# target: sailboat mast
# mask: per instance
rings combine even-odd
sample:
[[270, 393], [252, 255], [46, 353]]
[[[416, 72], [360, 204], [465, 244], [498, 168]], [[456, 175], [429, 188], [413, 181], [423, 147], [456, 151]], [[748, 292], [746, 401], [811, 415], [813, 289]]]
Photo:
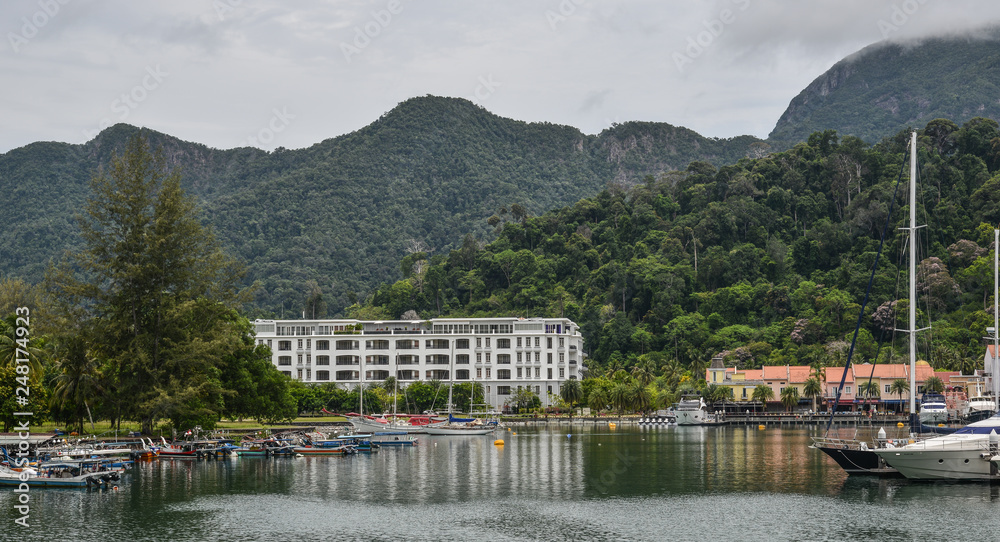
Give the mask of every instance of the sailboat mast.
[[994, 404], [997, 404], [998, 398], [1000, 398], [1000, 379], [998, 374], [1000, 350], [1000, 316], [1000, 301], [997, 294], [1000, 292], [1000, 260], [998, 254], [1000, 254], [1000, 230], [994, 230], [994, 324], [993, 339], [994, 345], [991, 368], [984, 367], [984, 370], [989, 370]]
[[915, 374], [916, 360], [916, 261], [916, 178], [916, 131], [911, 133], [910, 152], [910, 180], [909, 203], [910, 214], [909, 229], [909, 305], [908, 309], [909, 335], [910, 381], [909, 404], [911, 419], [916, 415], [916, 378]]

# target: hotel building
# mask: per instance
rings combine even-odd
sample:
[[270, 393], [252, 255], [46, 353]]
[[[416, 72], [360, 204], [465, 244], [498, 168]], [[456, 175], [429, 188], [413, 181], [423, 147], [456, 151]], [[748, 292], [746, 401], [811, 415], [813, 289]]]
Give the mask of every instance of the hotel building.
[[550, 405], [549, 393], [558, 396], [561, 383], [569, 379], [582, 379], [583, 338], [576, 323], [564, 318], [441, 318], [411, 321], [407, 320], [367, 321], [347, 319], [289, 320], [255, 320], [256, 341], [271, 348], [272, 363], [289, 377], [308, 383], [334, 383], [352, 386], [361, 383], [379, 383], [393, 375], [402, 387], [414, 381], [477, 382], [483, 385], [487, 403], [496, 408], [502, 407], [518, 388], [526, 387], [537, 394], [544, 406]]

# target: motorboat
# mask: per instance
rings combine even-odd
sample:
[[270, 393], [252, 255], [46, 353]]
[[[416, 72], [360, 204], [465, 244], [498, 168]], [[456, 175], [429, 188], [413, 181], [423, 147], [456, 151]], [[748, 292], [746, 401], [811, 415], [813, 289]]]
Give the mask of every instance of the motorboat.
[[933, 425], [948, 422], [948, 413], [946, 401], [944, 396], [936, 393], [925, 393], [920, 404], [919, 415], [920, 423], [928, 425]]
[[983, 419], [988, 418], [998, 411], [995, 399], [991, 396], [987, 395], [978, 395], [970, 398], [968, 402], [968, 412], [965, 419], [970, 422], [977, 421]]
[[714, 421], [714, 416], [709, 413], [708, 409], [703, 397], [699, 396], [683, 396], [674, 410], [676, 422], [677, 426], [692, 425], [700, 425]]
[[971, 423], [949, 434], [914, 442], [908, 442], [899, 447], [891, 446], [873, 451], [907, 478], [921, 480], [989, 480], [995, 477], [992, 459], [996, 458], [1000, 453], [995, 447], [1000, 440], [997, 435], [1000, 430], [1000, 415], [995, 415], [987, 419]]
[[87, 459], [79, 460], [61, 459], [53, 461], [43, 462], [35, 467], [28, 466], [16, 467], [9, 465], [0, 465], [0, 486], [19, 486], [26, 483], [28, 487], [101, 488], [117, 487], [124, 469], [130, 462], [118, 462], [108, 459]]

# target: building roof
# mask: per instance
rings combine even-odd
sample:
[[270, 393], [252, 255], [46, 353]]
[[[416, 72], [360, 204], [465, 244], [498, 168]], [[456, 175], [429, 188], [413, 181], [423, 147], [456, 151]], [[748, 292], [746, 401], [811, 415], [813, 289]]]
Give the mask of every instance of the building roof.
[[788, 380], [789, 376], [789, 366], [764, 366], [762, 368], [763, 380]]
[[[844, 373], [844, 367], [825, 367], [824, 370], [825, 381], [828, 383], [839, 383]], [[855, 371], [847, 371], [847, 375], [844, 383], [854, 382], [855, 378]]]
[[807, 366], [789, 366], [789, 383], [805, 383], [810, 377], [811, 371], [811, 367]]

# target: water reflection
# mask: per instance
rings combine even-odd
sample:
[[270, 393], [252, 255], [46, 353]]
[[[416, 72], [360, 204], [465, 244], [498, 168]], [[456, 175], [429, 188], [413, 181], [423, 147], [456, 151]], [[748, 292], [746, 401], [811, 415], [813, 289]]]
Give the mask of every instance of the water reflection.
[[[160, 461], [141, 464], [118, 491], [32, 490], [32, 521], [37, 527], [17, 535], [17, 540], [206, 540], [227, 532], [245, 540], [297, 539], [301, 540], [350, 539], [460, 539], [521, 540], [696, 539], [737, 534], [746, 539], [910, 539], [947, 534], [948, 538], [973, 536], [994, 517], [1000, 488], [982, 484], [917, 484], [906, 480], [848, 477], [824, 453], [808, 448], [813, 429], [666, 427], [524, 426], [502, 434], [505, 446], [493, 446], [494, 437], [422, 437], [420, 446], [347, 457], [245, 458], [222, 461]], [[0, 491], [0, 520], [11, 526], [15, 494]]]

